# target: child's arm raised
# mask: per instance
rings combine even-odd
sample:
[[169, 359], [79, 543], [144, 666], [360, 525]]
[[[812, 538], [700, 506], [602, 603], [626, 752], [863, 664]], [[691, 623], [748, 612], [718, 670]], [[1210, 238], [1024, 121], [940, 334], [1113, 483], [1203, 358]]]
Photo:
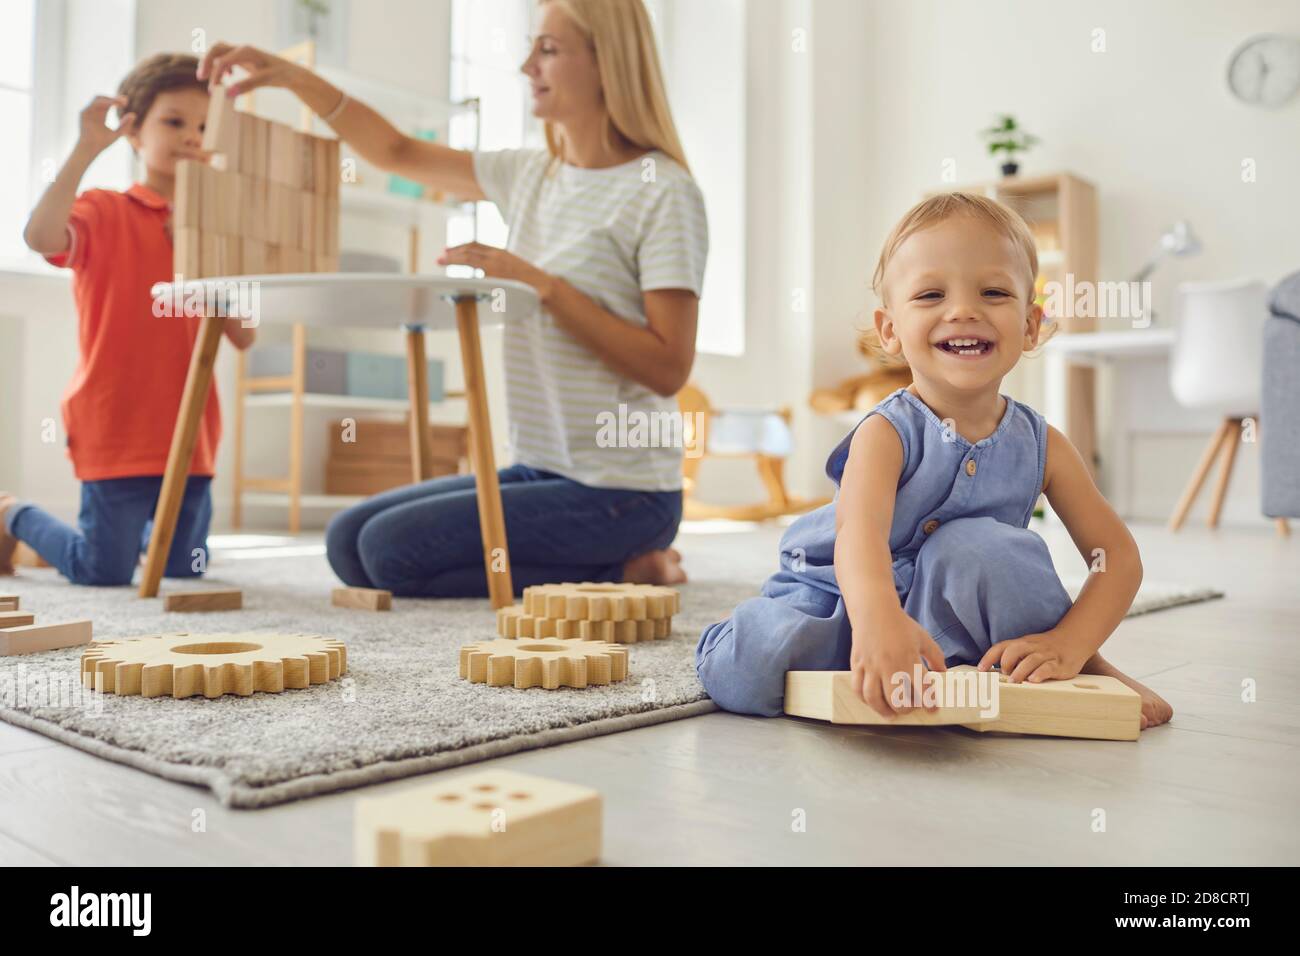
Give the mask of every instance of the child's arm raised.
[[980, 660], [979, 669], [986, 670], [997, 662], [1012, 681], [1060, 679], [1075, 677], [1125, 617], [1141, 583], [1143, 571], [1138, 547], [1127, 527], [1098, 490], [1077, 450], [1059, 430], [1049, 426], [1043, 491], [1056, 514], [1060, 517], [1091, 572], [1072, 607], [1051, 631], [996, 643]]
[[134, 113], [123, 116], [115, 129], [105, 125], [109, 108], [125, 106], [127, 98], [98, 96], [80, 113], [80, 136], [71, 154], [32, 212], [23, 234], [24, 240], [30, 249], [44, 256], [52, 256], [66, 251], [69, 246], [68, 223], [79, 185], [86, 170], [101, 152], [130, 130], [135, 120]]
[[912, 706], [893, 707], [890, 700], [896, 674], [910, 676], [923, 659], [934, 671], [945, 671], [944, 654], [928, 633], [902, 610], [894, 584], [889, 543], [897, 486], [903, 463], [903, 450], [898, 434], [885, 418], [874, 414], [859, 425], [851, 443], [836, 504], [835, 573], [852, 628], [851, 666], [854, 688], [866, 703], [885, 718], [912, 711]]

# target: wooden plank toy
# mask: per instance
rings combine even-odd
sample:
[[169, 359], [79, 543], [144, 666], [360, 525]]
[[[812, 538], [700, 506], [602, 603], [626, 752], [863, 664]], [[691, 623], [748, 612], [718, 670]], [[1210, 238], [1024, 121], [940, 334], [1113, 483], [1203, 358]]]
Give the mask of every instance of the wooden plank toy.
[[0, 612], [0, 629], [4, 629], [33, 624], [35, 620], [33, 613], [16, 610], [5, 610]]
[[538, 585], [525, 588], [523, 598], [524, 613], [537, 617], [580, 620], [638, 620], [670, 617], [680, 610], [680, 596], [676, 589], [654, 585], [604, 582], [570, 583]]
[[391, 609], [392, 595], [390, 591], [380, 589], [344, 587], [333, 589], [330, 602], [335, 606], [375, 611], [387, 611]]
[[0, 656], [9, 656], [70, 647], [91, 643], [92, 637], [92, 622], [88, 620], [76, 620], [62, 623], [21, 626], [0, 630]]
[[504, 770], [488, 770], [406, 790], [391, 796], [358, 799], [354, 809], [354, 863], [359, 866], [569, 866], [591, 864], [599, 859], [602, 847], [602, 798], [596, 790], [568, 783]]
[[627, 675], [627, 651], [620, 646], [603, 642], [592, 642], [547, 638], [518, 640], [502, 639], [473, 643], [462, 647], [459, 656], [459, 676], [473, 683], [486, 683], [491, 686], [513, 686], [519, 689], [538, 687], [555, 690], [561, 687], [582, 688], [624, 680]]
[[209, 589], [171, 592], [164, 595], [164, 611], [194, 612], [242, 609], [242, 591], [238, 589]]
[[[995, 678], [983, 678], [972, 665], [959, 665], [937, 675], [941, 703], [952, 701], [958, 705], [940, 706], [935, 713], [919, 710], [892, 718], [881, 717], [852, 691], [850, 671], [789, 671], [786, 676], [785, 713], [846, 724], [883, 725], [958, 725], [972, 730], [1116, 740], [1137, 740], [1140, 730], [1140, 695], [1116, 679], [1082, 674], [1067, 680], [1012, 684], [1002, 673], [990, 672]], [[995, 683], [978, 685], [981, 679]], [[996, 704], [991, 693], [996, 687]]]
[[829, 721], [838, 724], [921, 726], [956, 725], [983, 719], [974, 694], [965, 699], [962, 706], [941, 706], [934, 713], [919, 709], [890, 718], [883, 717], [865, 703], [853, 689], [850, 671], [790, 671], [786, 673], [784, 711], [789, 715]]
[[19, 610], [20, 602], [20, 597], [17, 595], [12, 595], [0, 594], [0, 610], [4, 610], [15, 611]]
[[182, 698], [197, 695], [214, 698], [228, 693], [247, 697], [256, 691], [279, 693], [288, 688], [304, 688], [340, 677], [346, 670], [346, 646], [340, 641], [315, 635], [246, 632], [205, 634], [180, 633], [96, 643], [81, 655], [82, 686], [101, 692], [148, 697], [167, 696]]

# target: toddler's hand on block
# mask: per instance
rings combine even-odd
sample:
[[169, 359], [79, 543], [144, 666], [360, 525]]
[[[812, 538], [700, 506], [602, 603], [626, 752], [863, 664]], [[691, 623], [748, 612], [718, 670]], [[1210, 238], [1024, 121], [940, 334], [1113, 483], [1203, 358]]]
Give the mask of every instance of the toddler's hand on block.
[[[929, 634], [913, 619], [899, 609], [873, 622], [864, 633], [854, 632], [850, 663], [854, 689], [867, 705], [883, 717], [889, 718], [913, 711], [913, 694], [925, 688], [913, 689], [913, 677], [917, 668], [921, 668], [923, 682], [928, 683], [930, 675], [924, 671], [923, 662], [933, 671], [946, 671], [943, 652]], [[923, 708], [932, 712], [937, 709], [937, 703]], [[901, 702], [894, 697], [900, 692], [904, 695]]]
[[1039, 682], [1077, 677], [1088, 656], [1080, 653], [1063, 634], [1054, 630], [995, 643], [983, 656], [978, 665], [979, 671], [989, 671], [996, 663], [1011, 682]]

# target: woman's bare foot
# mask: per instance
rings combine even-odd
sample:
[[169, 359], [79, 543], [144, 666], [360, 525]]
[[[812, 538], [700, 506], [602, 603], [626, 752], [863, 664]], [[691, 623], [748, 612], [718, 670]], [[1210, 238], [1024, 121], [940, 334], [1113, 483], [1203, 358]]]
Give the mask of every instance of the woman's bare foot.
[[14, 575], [13, 556], [18, 540], [8, 533], [5, 522], [6, 516], [9, 510], [16, 502], [14, 496], [4, 492], [0, 492], [0, 575]]
[[1144, 730], [1169, 721], [1173, 714], [1172, 706], [1150, 688], [1122, 672], [1099, 655], [1095, 654], [1082, 668], [1081, 673], [1086, 673], [1114, 677], [1136, 691], [1141, 696], [1141, 720], [1140, 729]]
[[623, 569], [623, 582], [665, 585], [686, 583], [687, 577], [680, 565], [682, 555], [676, 549], [671, 548], [644, 553], [627, 561]]

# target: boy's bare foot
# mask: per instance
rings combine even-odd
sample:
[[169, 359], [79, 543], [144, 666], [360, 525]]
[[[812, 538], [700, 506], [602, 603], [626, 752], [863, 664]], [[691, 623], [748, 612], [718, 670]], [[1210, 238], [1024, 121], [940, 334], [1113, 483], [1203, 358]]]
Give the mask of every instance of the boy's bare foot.
[[1147, 686], [1123, 673], [1099, 655], [1095, 654], [1082, 668], [1081, 673], [1087, 673], [1113, 677], [1121, 681], [1139, 694], [1141, 698], [1141, 720], [1140, 729], [1144, 730], [1167, 722], [1172, 718], [1173, 710], [1171, 705]]
[[16, 503], [16, 499], [10, 494], [0, 491], [0, 575], [14, 575], [13, 555], [18, 543], [17, 539], [8, 533], [5, 523], [6, 516], [10, 508]]
[[686, 583], [687, 577], [680, 565], [682, 555], [676, 549], [671, 548], [644, 553], [627, 561], [623, 569], [623, 582], [665, 585]]

